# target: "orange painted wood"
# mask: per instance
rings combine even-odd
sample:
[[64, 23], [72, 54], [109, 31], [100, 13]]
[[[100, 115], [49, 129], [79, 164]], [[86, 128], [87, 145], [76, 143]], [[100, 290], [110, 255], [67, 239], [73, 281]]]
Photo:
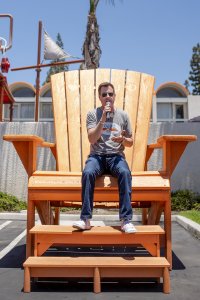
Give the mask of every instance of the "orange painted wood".
[[151, 112], [152, 104], [152, 100], [154, 88], [154, 77], [146, 74], [141, 74], [140, 89], [139, 96], [137, 113], [136, 130], [134, 138], [134, 148], [133, 163], [133, 167], [132, 167], [134, 171], [140, 171], [144, 170], [145, 166], [145, 162], [147, 145], [149, 126]]
[[115, 98], [115, 107], [120, 108], [118, 109], [123, 109], [124, 107], [124, 99], [125, 81], [126, 71], [124, 70], [112, 70], [111, 73], [111, 81], [115, 88], [116, 97]]
[[23, 265], [26, 270], [29, 269], [29, 272], [26, 271], [24, 278], [24, 292], [30, 292], [30, 281], [31, 277], [65, 277], [74, 278], [78, 277], [87, 278], [93, 278], [94, 282], [94, 292], [99, 293], [101, 290], [101, 279], [106, 278], [122, 278], [120, 277], [134, 278], [163, 277], [163, 293], [170, 293], [170, 279], [168, 270], [169, 264], [165, 258], [161, 257], [97, 257], [99, 258], [93, 257], [29, 257]]
[[[49, 235], [56, 233], [66, 235], [72, 235], [73, 233], [77, 234], [86, 236], [91, 235], [107, 235], [128, 236], [120, 230], [120, 228], [116, 226], [92, 227], [91, 230], [85, 231], [79, 231], [71, 226], [61, 225], [35, 225], [30, 231], [31, 234], [41, 233], [46, 234], [51, 234]], [[146, 234], [153, 235], [157, 234], [161, 235], [164, 234], [164, 230], [158, 225], [148, 225], [146, 226], [135, 226], [137, 230], [137, 231], [134, 235], [134, 236]], [[130, 238], [133, 236], [131, 235], [128, 237]]]
[[75, 229], [71, 226], [57, 225], [36, 225], [30, 230], [30, 234], [34, 235], [34, 256], [41, 256], [48, 248], [54, 244], [61, 244], [77, 246], [85, 245], [89, 246], [96, 245], [113, 245], [127, 245], [131, 246], [140, 244], [153, 256], [160, 256], [160, 236], [165, 234], [164, 230], [159, 226], [136, 226], [137, 232], [133, 234], [128, 235], [121, 231], [121, 228], [116, 226], [112, 227], [111, 226], [93, 227], [88, 231], [82, 231]]
[[[96, 69], [94, 74], [95, 78], [95, 84], [94, 89], [95, 87], [95, 108], [101, 106], [101, 103], [99, 99], [98, 92], [98, 86], [103, 82], [111, 82], [111, 72], [113, 72], [109, 69]], [[86, 76], [87, 78], [87, 75]]]
[[[81, 111], [80, 106], [79, 80], [79, 71], [75, 70], [76, 71], [66, 72], [65, 75], [65, 84], [66, 100], [67, 122], [68, 136], [69, 158], [69, 171], [81, 171], [81, 163], [82, 159], [81, 146], [81, 134], [80, 130], [81, 126], [80, 111]], [[61, 140], [64, 137], [60, 136]], [[64, 134], [67, 135], [67, 132]]]
[[[128, 71], [126, 75], [125, 91], [124, 104], [124, 109], [128, 114], [131, 121], [133, 140], [135, 140], [135, 136], [137, 119], [138, 104], [139, 96], [140, 81], [141, 75], [140, 73], [131, 71]], [[125, 150], [125, 155], [130, 168], [133, 172], [133, 157], [134, 147], [126, 147]]]
[[52, 76], [51, 80], [52, 92], [52, 98], [57, 100], [52, 102], [53, 104], [54, 119], [55, 135], [56, 149], [57, 159], [57, 169], [60, 170], [70, 171], [69, 151], [68, 128], [68, 124], [66, 106], [66, 100], [65, 95], [66, 97], [65, 84], [65, 74], [63, 73], [59, 73], [55, 75], [57, 76]]
[[[123, 256], [125, 257], [97, 257], [82, 257], [48, 257], [42, 256], [44, 257], [30, 257], [24, 262], [23, 267], [29, 267], [34, 266], [47, 267], [47, 268], [51, 266], [61, 268], [64, 266], [79, 267], [124, 267], [131, 268], [135, 266], [139, 268], [146, 267], [150, 267], [154, 268], [159, 267], [169, 267], [170, 265], [166, 258], [162, 257], [135, 257], [133, 256], [129, 257]], [[116, 274], [117, 278], [121, 274]]]
[[96, 104], [95, 91], [96, 93], [95, 86], [95, 77], [94, 70], [83, 70], [80, 74], [80, 100], [81, 98], [80, 105], [80, 110], [81, 116], [80, 114], [81, 122], [81, 129], [80, 127], [81, 133], [81, 144], [82, 150], [81, 148], [82, 153], [81, 158], [81, 170], [83, 169], [86, 159], [90, 150], [90, 145], [88, 139], [86, 124], [86, 118], [88, 111], [95, 108]]
[[[29, 189], [47, 189], [51, 188], [58, 189], [81, 189], [81, 175], [75, 175], [71, 174], [67, 174], [62, 176], [50, 176], [32, 176], [29, 180], [28, 185]], [[133, 190], [141, 189], [148, 189], [152, 190], [161, 189], [165, 190], [170, 188], [169, 179], [162, 176], [148, 176], [148, 172], [144, 177], [141, 173], [141, 176], [132, 176], [132, 186]], [[117, 179], [111, 176], [102, 176], [97, 178], [95, 188], [96, 190], [101, 188], [114, 189], [118, 189]]]

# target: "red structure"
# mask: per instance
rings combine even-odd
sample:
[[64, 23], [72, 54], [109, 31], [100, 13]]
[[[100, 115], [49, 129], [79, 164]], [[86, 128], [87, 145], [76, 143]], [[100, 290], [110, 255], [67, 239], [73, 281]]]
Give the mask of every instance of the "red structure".
[[0, 75], [0, 122], [4, 121], [3, 120], [3, 104], [10, 104], [10, 121], [12, 121], [13, 115], [13, 105], [15, 101], [11, 93], [7, 84], [7, 79], [1, 72]]

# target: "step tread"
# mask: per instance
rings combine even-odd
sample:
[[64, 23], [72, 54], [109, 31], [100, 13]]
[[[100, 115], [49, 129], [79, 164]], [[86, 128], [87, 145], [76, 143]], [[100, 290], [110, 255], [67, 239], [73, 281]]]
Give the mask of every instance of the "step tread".
[[73, 257], [30, 257], [24, 262], [23, 266], [26, 267], [64, 267], [125, 267], [129, 268], [134, 267], [169, 267], [170, 265], [165, 257], [135, 257], [128, 257]]
[[[91, 230], [82, 231], [72, 227], [73, 226], [59, 225], [35, 225], [30, 231], [30, 233], [35, 234], [44, 234], [42, 233], [49, 234], [74, 234], [91, 235], [95, 234], [96, 235], [110, 235], [108, 234], [120, 235], [125, 234], [125, 233], [121, 231], [121, 227], [119, 226], [95, 226], [90, 229]], [[163, 228], [162, 228], [158, 225], [144, 225], [142, 226], [135, 226], [137, 230], [137, 232], [133, 234], [141, 235], [139, 234], [164, 234], [165, 232]]]

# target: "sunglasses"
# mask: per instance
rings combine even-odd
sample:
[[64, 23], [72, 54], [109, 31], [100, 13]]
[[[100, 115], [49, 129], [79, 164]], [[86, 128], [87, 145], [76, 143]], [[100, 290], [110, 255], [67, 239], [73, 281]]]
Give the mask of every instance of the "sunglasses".
[[115, 94], [112, 92], [105, 92], [107, 93], [102, 93], [102, 95], [101, 95], [103, 98], [107, 96], [107, 94], [110, 98], [111, 97]]

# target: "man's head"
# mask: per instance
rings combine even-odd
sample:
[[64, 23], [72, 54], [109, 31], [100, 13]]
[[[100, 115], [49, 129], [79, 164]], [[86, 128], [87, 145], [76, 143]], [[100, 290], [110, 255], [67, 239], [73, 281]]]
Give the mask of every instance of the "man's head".
[[114, 107], [115, 95], [115, 90], [114, 85], [108, 82], [104, 82], [100, 84], [98, 88], [99, 98], [102, 104], [102, 108], [103, 107], [105, 106], [107, 102], [110, 102], [111, 109], [112, 108]]

